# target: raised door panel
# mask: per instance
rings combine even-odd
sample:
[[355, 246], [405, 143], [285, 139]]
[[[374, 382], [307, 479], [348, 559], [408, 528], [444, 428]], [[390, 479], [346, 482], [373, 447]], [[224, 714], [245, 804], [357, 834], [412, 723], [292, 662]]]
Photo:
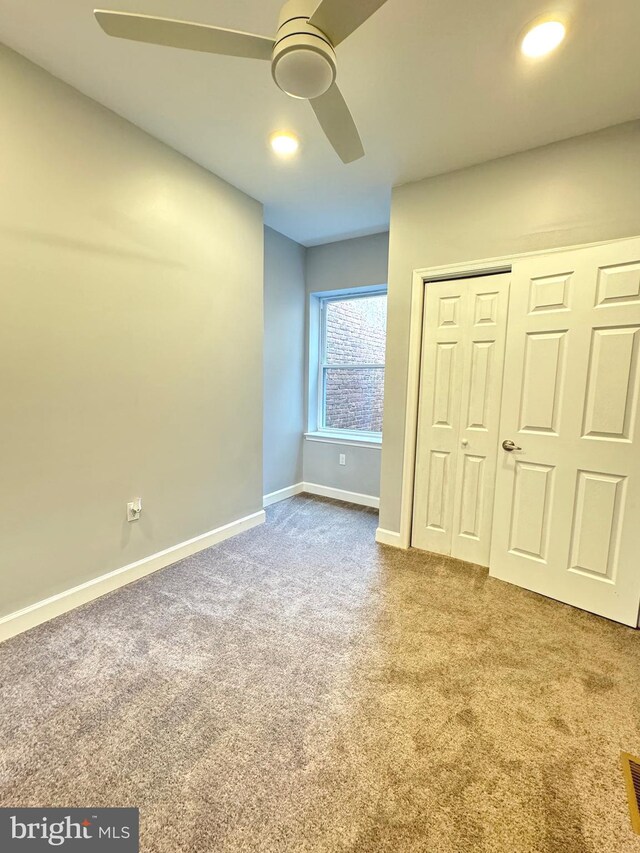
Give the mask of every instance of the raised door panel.
[[558, 436], [563, 387], [565, 356], [566, 329], [545, 332], [526, 332], [525, 350], [520, 409], [520, 419], [519, 432], [543, 432]]
[[463, 454], [461, 492], [459, 496], [460, 504], [460, 510], [458, 518], [458, 535], [476, 540], [480, 539], [482, 531], [483, 511], [485, 484], [485, 473], [486, 461], [485, 457], [471, 454]]
[[435, 372], [432, 423], [434, 427], [452, 429], [455, 409], [455, 400], [456, 390], [455, 386], [456, 362], [458, 342], [437, 342], [435, 352]]
[[474, 322], [474, 326], [496, 326], [499, 320], [499, 315], [500, 291], [489, 291], [475, 294]]
[[533, 314], [538, 313], [563, 312], [569, 310], [569, 298], [572, 273], [561, 273], [563, 274], [531, 279], [529, 289], [529, 312]]
[[425, 523], [429, 529], [447, 533], [449, 514], [447, 510], [450, 488], [450, 453], [441, 451], [432, 451], [430, 455], [427, 507]]
[[471, 341], [470, 357], [471, 361], [470, 379], [466, 393], [467, 402], [466, 407], [466, 429], [487, 431], [488, 427], [488, 415], [494, 401], [491, 395], [491, 386], [493, 375], [496, 346], [496, 341]]
[[460, 295], [456, 295], [439, 298], [438, 325], [440, 329], [447, 328], [458, 328], [460, 323], [462, 304]]
[[526, 558], [543, 563], [547, 563], [550, 526], [549, 524], [552, 511], [554, 466], [516, 461], [510, 527], [509, 550]]
[[599, 268], [596, 305], [604, 307], [619, 305], [636, 305], [640, 303], [640, 262]]
[[634, 436], [638, 398], [638, 354], [640, 338], [640, 327], [636, 326], [597, 328], [592, 330], [586, 398], [584, 407], [583, 434], [585, 438], [631, 442]]
[[570, 565], [569, 570], [573, 572], [585, 573], [606, 582], [614, 582], [618, 559], [621, 528], [621, 523], [625, 510], [626, 477], [591, 471], [579, 471], [577, 477], [576, 498], [573, 516]]

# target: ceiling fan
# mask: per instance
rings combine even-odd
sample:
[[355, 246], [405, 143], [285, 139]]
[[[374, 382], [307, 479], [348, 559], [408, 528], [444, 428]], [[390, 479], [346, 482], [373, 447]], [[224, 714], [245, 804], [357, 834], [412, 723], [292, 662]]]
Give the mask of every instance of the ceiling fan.
[[102, 28], [109, 36], [191, 50], [270, 61], [274, 80], [280, 89], [292, 97], [309, 101], [324, 132], [343, 163], [350, 163], [365, 155], [357, 128], [346, 103], [336, 83], [336, 59], [335, 48], [369, 18], [387, 0], [288, 0], [281, 10], [275, 39], [198, 23], [116, 11], [96, 10], [94, 15]]

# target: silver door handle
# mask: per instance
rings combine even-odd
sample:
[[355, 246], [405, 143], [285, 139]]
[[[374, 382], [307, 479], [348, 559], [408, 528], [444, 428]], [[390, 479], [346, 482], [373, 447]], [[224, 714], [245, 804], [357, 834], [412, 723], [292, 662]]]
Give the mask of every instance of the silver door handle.
[[512, 452], [516, 450], [522, 450], [522, 448], [518, 446], [511, 440], [506, 439], [502, 443], [502, 447], [505, 451]]

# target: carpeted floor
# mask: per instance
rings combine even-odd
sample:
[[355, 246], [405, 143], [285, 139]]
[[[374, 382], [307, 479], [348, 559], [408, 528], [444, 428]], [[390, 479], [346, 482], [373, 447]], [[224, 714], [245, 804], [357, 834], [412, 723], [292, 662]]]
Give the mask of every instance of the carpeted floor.
[[640, 853], [640, 838], [631, 833], [619, 760], [620, 750], [640, 751], [640, 636], [626, 628], [487, 578], [484, 569], [418, 553], [403, 553], [374, 544], [375, 512], [304, 495], [271, 507], [267, 524], [0, 645], [0, 805], [140, 806], [144, 853], [333, 853], [338, 851], [412, 853]]

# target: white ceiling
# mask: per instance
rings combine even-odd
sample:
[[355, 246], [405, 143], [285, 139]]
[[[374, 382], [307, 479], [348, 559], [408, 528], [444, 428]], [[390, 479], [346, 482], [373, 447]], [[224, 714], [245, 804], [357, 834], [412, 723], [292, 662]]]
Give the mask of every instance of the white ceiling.
[[[360, 129], [367, 155], [349, 167], [341, 164], [319, 130], [309, 105], [286, 97], [272, 82], [269, 63], [194, 53], [110, 39], [99, 29], [92, 15], [94, 5], [193, 20], [273, 36], [281, 0], [0, 0], [0, 40], [67, 82], [263, 202], [267, 224], [307, 245], [382, 230], [388, 226], [390, 187], [640, 117], [640, 0], [394, 0], [390, 0], [338, 49], [338, 80]], [[541, 61], [526, 61], [518, 51], [518, 36], [527, 23], [546, 11], [567, 11], [571, 20], [568, 39], [556, 53]], [[270, 132], [290, 128], [300, 135], [304, 146], [296, 161], [277, 161], [266, 145]]]

